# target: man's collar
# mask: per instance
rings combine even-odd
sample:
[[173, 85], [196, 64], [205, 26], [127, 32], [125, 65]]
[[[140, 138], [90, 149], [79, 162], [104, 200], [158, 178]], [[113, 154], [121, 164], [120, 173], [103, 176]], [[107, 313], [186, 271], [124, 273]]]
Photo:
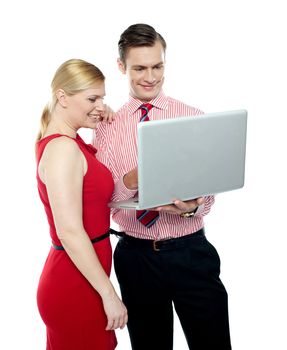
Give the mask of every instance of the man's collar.
[[[153, 107], [160, 109], [166, 109], [168, 105], [168, 99], [163, 92], [162, 90], [157, 97], [148, 102], [153, 105]], [[129, 98], [128, 105], [128, 109], [130, 114], [134, 114], [139, 108], [143, 103], [144, 102], [131, 96]]]

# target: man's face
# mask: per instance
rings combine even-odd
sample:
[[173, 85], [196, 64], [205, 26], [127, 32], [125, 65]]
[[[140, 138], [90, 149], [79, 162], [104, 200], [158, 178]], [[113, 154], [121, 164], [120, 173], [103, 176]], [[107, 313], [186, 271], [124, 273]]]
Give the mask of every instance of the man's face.
[[160, 42], [158, 40], [153, 47], [149, 47], [147, 46], [131, 48], [127, 53], [125, 63], [119, 60], [118, 61], [119, 68], [121, 72], [127, 75], [129, 81], [130, 95], [135, 98], [139, 99], [144, 102], [147, 102], [155, 98], [159, 93], [162, 87], [164, 80], [164, 73], [165, 55], [164, 50]]

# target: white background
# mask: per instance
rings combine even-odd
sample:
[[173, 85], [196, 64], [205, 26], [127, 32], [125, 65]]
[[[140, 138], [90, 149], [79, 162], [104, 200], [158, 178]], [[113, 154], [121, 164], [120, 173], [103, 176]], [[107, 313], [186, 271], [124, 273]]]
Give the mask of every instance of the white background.
[[[8, 1], [0, 4], [0, 43], [1, 153], [1, 170], [0, 311], [0, 350], [45, 350], [45, 329], [37, 309], [35, 296], [38, 280], [50, 243], [45, 215], [36, 190], [34, 153], [34, 141], [38, 128], [41, 111], [49, 98], [49, 85], [56, 68], [64, 61], [71, 58], [83, 58], [101, 67], [106, 77], [107, 102], [116, 110], [127, 98], [127, 81], [116, 69], [117, 42], [122, 31], [131, 24], [143, 21], [154, 26], [165, 38], [168, 43], [165, 93], [208, 112], [245, 108], [249, 111], [246, 174], [245, 188], [218, 196], [210, 215], [206, 219], [207, 237], [217, 248], [222, 260], [222, 279], [229, 293], [230, 322], [233, 350], [286, 350], [286, 235], [286, 171], [284, 167], [286, 160], [286, 94], [287, 70], [286, 43], [287, 23], [283, 0], [261, 1], [244, 0], [236, 1], [229, 0], [171, 1], [169, 5], [159, 1], [75, 1], [71, 0], [51, 1]], [[187, 350], [184, 338], [176, 320], [174, 350]], [[118, 331], [118, 350], [130, 350], [127, 330]], [[84, 132], [89, 142], [90, 132]], [[116, 280], [113, 274], [112, 279], [117, 287]]]

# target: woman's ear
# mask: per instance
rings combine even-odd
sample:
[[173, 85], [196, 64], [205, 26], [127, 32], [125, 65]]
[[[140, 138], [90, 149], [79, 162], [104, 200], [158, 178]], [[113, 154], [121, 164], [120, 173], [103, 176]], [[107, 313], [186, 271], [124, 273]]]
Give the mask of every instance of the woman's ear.
[[66, 94], [64, 90], [62, 89], [58, 89], [56, 93], [57, 99], [60, 105], [64, 108], [68, 107], [67, 106]]

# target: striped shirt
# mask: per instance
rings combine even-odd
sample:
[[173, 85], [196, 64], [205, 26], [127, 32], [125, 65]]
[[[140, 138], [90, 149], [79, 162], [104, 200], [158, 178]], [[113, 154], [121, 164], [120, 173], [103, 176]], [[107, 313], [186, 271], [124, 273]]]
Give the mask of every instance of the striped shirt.
[[[138, 109], [143, 102], [130, 96], [128, 102], [117, 112], [115, 120], [112, 124], [100, 123], [94, 134], [93, 142], [98, 151], [97, 154], [98, 159], [108, 167], [112, 173], [115, 184], [115, 188], [112, 199], [116, 201], [129, 199], [136, 195], [137, 191], [127, 189], [123, 182], [124, 175], [137, 166], [137, 125], [141, 116], [141, 110]], [[203, 227], [203, 217], [209, 213], [211, 207], [214, 202], [214, 196], [207, 196], [204, 203], [198, 209], [195, 215], [190, 218], [183, 218], [178, 215], [160, 212], [160, 216], [156, 223], [149, 228], [146, 227], [136, 219], [136, 210], [112, 209], [112, 218], [114, 222], [118, 224], [120, 229], [130, 235], [139, 238], [156, 240], [183, 236], [197, 231]], [[154, 120], [174, 118], [180, 116], [195, 116], [203, 113], [200, 110], [189, 106], [172, 98], [165, 96], [162, 91], [157, 97], [149, 102], [154, 106], [148, 114], [150, 121]]]

